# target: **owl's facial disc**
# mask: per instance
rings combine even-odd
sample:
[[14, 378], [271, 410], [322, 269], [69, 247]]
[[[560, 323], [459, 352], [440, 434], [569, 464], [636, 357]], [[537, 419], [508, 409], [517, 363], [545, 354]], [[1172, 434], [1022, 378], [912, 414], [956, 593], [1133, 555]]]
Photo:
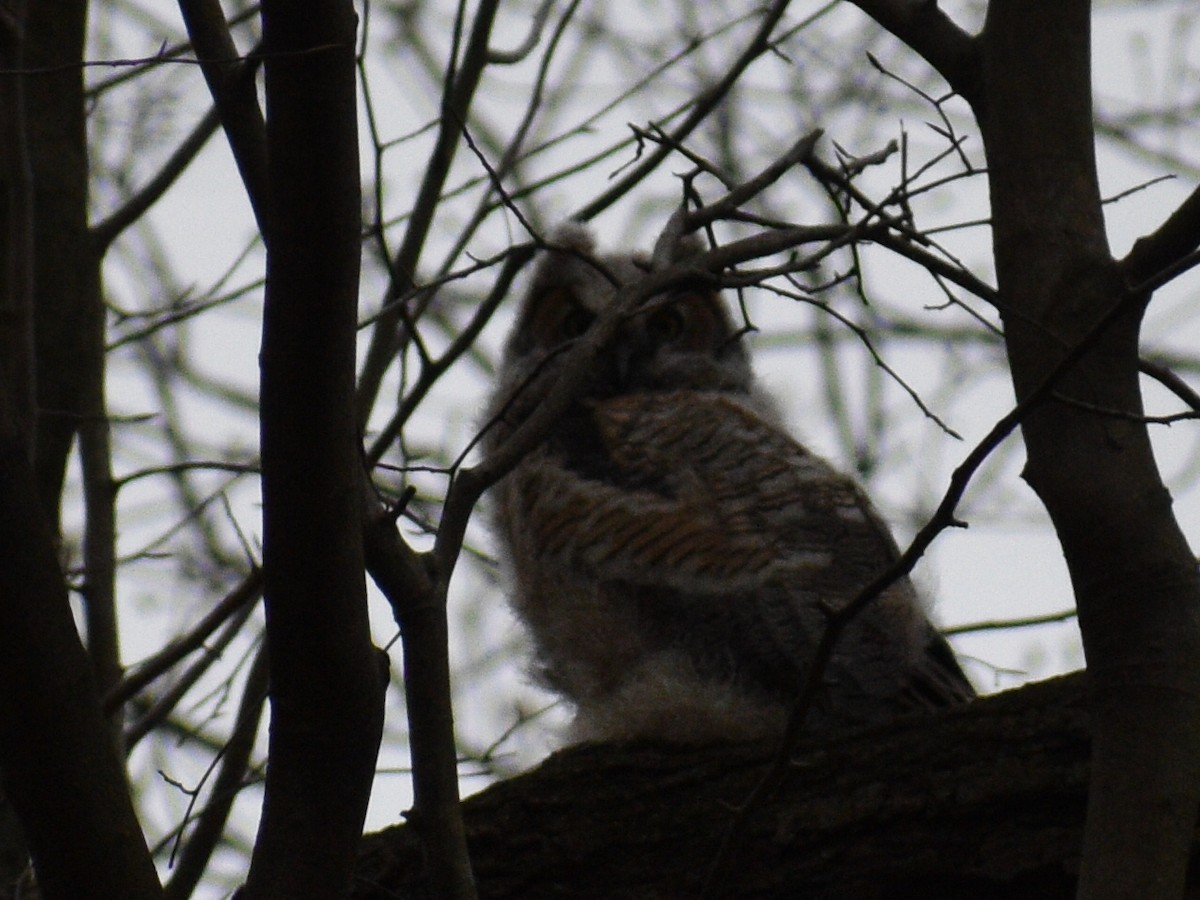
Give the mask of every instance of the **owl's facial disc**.
[[676, 389], [682, 385], [703, 388], [719, 388], [723, 379], [715, 377], [722, 366], [722, 358], [732, 335], [728, 320], [718, 298], [713, 293], [685, 292], [653, 301], [625, 322], [607, 356], [613, 394]]

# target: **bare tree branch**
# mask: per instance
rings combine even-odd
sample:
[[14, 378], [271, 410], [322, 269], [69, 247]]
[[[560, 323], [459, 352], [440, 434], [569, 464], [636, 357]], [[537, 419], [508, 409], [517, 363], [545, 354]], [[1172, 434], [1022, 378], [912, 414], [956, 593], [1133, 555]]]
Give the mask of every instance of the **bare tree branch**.
[[984, 631], [1013, 629], [1065, 622], [1077, 617], [1077, 610], [1073, 609], [1042, 615], [1025, 617], [1016, 619], [982, 621], [968, 623], [948, 628], [941, 629], [943, 634], [947, 636], [953, 636]]
[[182, 700], [219, 659], [242, 629], [255, 607], [246, 604], [236, 612], [212, 641], [205, 643], [203, 655], [195, 661], [164, 691], [145, 710], [139, 710], [138, 716], [127, 728], [124, 735], [124, 747], [126, 754], [155, 728], [167, 722]]
[[256, 568], [232, 591], [224, 598], [187, 633], [173, 641], [153, 656], [143, 661], [110, 690], [104, 699], [105, 712], [110, 713], [191, 653], [204, 646], [205, 642], [221, 625], [240, 610], [258, 599], [262, 589], [262, 570]]
[[214, 106], [209, 110], [184, 141], [171, 155], [152, 179], [120, 208], [91, 227], [91, 235], [102, 253], [125, 228], [137, 221], [171, 186], [187, 168], [220, 125], [220, 115]]
[[[104, 695], [120, 681], [123, 667], [120, 658], [116, 601], [116, 492], [111, 469], [111, 445], [105, 398], [104, 354], [93, 355], [99, 366], [93, 369], [86, 400], [93, 411], [79, 426], [79, 452], [83, 472], [86, 521], [83, 546], [84, 576], [82, 591], [85, 602], [86, 630], [89, 651], [100, 692]], [[114, 738], [119, 739], [120, 725], [117, 716], [114, 720]]]
[[268, 690], [268, 664], [265, 650], [261, 646], [256, 654], [244, 686], [232, 735], [222, 752], [219, 771], [212, 788], [210, 801], [197, 818], [194, 828], [172, 868], [172, 875], [165, 887], [164, 894], [167, 900], [184, 900], [193, 894], [223, 834], [233, 803], [244, 784]]
[[[5, 251], [5, 263], [0, 275], [0, 377], [9, 387], [17, 418], [18, 432], [24, 436], [29, 456], [32, 461], [36, 414], [34, 319], [34, 215], [32, 174], [28, 149], [24, 78], [20, 75], [0, 76], [3, 91], [0, 95], [0, 184], [4, 185], [0, 199], [0, 222], [4, 223], [5, 233], [0, 235]], [[0, 70], [19, 70], [23, 67], [26, 20], [26, 2], [17, 2], [7, 7], [0, 22]]]
[[964, 32], [933, 2], [926, 0], [851, 0], [861, 9], [921, 56], [945, 79], [952, 89], [965, 98], [974, 107], [981, 98], [979, 56], [974, 38]]
[[413, 771], [414, 808], [410, 816], [419, 829], [425, 850], [426, 872], [436, 896], [467, 900], [475, 896], [474, 881], [459, 804], [458, 763], [450, 689], [449, 638], [446, 611], [448, 573], [432, 572], [431, 557], [419, 557], [398, 537], [394, 515], [369, 496], [363, 521], [367, 562], [372, 578], [388, 600], [401, 633], [404, 656], [404, 678]]
[[28, 144], [34, 184], [55, 184], [55, 191], [41, 190], [34, 193], [35, 321], [36, 380], [38, 415], [34, 458], [44, 513], [56, 532], [59, 527], [60, 505], [68, 458], [81, 420], [100, 413], [84, 395], [96, 387], [87, 382], [104, 369], [97, 355], [103, 348], [104, 310], [101, 296], [99, 262], [87, 234], [88, 184], [85, 118], [81, 68], [87, 5], [81, 0], [61, 0], [54, 4], [32, 4], [27, 30], [26, 63], [32, 66], [64, 64], [62, 71], [25, 80], [29, 110], [55, 110], [57, 114], [29, 116]]
[[350, 0], [333, 0], [299, 7], [287, 0], [272, 0], [263, 7], [268, 158], [267, 281], [261, 355], [261, 438], [266, 629], [271, 689], [270, 757], [262, 817], [245, 890], [246, 897], [337, 896], [347, 889], [369, 796], [382, 729], [384, 687], [368, 626], [360, 517], [360, 452], [353, 402], [356, 317], [360, 248], [360, 209], [354, 45], [356, 15]]
[[[853, 900], [874, 897], [1021, 900], [1071, 897], [1086, 788], [1089, 731], [1084, 676], [1077, 674], [989, 697], [941, 713], [904, 716], [891, 723], [801, 743], [782, 788], [751, 817], [729, 897]], [[557, 752], [532, 771], [494, 785], [464, 802], [482, 893], [494, 900], [557, 896], [596, 900], [618, 897], [697, 898], [717, 836], [748, 789], [770, 765], [771, 747], [755, 743], [685, 747], [635, 743], [579, 745]], [[402, 823], [366, 837], [352, 898], [363, 900], [420, 896], [428, 890], [414, 826]]]
[[267, 170], [267, 150], [264, 126], [254, 78], [258, 61], [241, 58], [232, 39], [225, 17], [218, 0], [178, 0], [180, 9], [234, 157], [261, 232], [265, 235], [266, 216], [262, 204], [266, 196]]
[[[471, 103], [488, 59], [488, 45], [499, 0], [484, 0], [475, 11], [475, 18], [461, 60], [451, 58], [446, 75], [437, 142], [426, 167], [404, 238], [390, 265], [391, 282], [384, 300], [385, 305], [414, 286], [417, 266], [437, 210], [440, 197], [460, 140], [462, 124], [468, 122]], [[361, 370], [358, 388], [358, 412], [360, 423], [365, 424], [370, 409], [373, 405], [384, 373], [391, 364], [398, 346], [397, 330], [400, 325], [400, 317], [397, 311], [383, 316], [376, 322]]]
[[1200, 244], [1200, 188], [1197, 188], [1163, 223], [1156, 231], [1139, 239], [1121, 263], [1127, 281], [1131, 288], [1141, 291], [1153, 291], [1197, 263], [1196, 251]]
[[733, 188], [716, 202], [706, 205], [703, 209], [691, 212], [684, 217], [681, 227], [684, 233], [690, 233], [721, 219], [731, 217], [745, 203], [755, 197], [797, 165], [810, 159], [822, 134], [819, 129], [804, 136], [774, 163], [764, 169], [760, 174]]
[[933, 514], [891, 566], [879, 573], [846, 605], [829, 613], [826, 627], [808, 665], [778, 751], [771, 768], [739, 808], [737, 816], [729, 828], [706, 885], [706, 897], [715, 897], [727, 887], [743, 821], [778, 788], [790, 765], [791, 755], [802, 735], [805, 721], [823, 687], [823, 676], [841, 636], [859, 614], [897, 580], [909, 574], [932, 543], [946, 528], [966, 526], [956, 516], [957, 509], [974, 475], [991, 454], [1040, 406], [1050, 398], [1054, 389], [1137, 302], [1127, 298], [1116, 303], [1055, 366], [1037, 388], [1026, 395], [977, 443], [953, 472], [948, 486]]
[[753, 62], [770, 51], [773, 45], [772, 34], [786, 12], [790, 0], [775, 0], [762, 11], [762, 22], [743, 50], [731, 63], [720, 80], [698, 96], [683, 120], [669, 132], [669, 140], [662, 144], [614, 183], [611, 187], [576, 211], [571, 218], [588, 221], [613, 204], [658, 167], [671, 151], [671, 144], [681, 142], [699, 126], [725, 98], [736, 83]]

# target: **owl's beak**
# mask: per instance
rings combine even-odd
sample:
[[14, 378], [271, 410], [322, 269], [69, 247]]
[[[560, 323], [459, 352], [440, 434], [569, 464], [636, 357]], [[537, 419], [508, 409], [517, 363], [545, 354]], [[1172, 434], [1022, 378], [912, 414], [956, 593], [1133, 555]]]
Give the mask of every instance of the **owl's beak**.
[[622, 340], [614, 349], [612, 362], [615, 378], [615, 383], [618, 388], [623, 389], [627, 387], [634, 367], [634, 356], [635, 348], [632, 341]]
[[641, 329], [632, 328], [622, 332], [613, 348], [612, 357], [612, 371], [616, 389], [623, 392], [635, 387], [637, 381], [656, 351], [655, 345]]

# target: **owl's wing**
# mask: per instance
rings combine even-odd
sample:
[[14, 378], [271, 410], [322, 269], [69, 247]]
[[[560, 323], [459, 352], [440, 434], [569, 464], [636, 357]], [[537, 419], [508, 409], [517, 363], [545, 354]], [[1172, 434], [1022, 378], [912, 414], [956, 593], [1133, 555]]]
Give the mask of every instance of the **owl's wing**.
[[901, 697], [908, 706], [914, 708], [940, 707], [970, 700], [976, 696], [974, 689], [960, 667], [952, 649], [944, 636], [930, 625], [928, 639], [916, 664], [909, 670]]
[[[575, 436], [590, 446], [559, 455], [550, 447], [542, 464], [526, 468], [521, 501], [532, 546], [611, 585], [649, 609], [658, 597], [668, 614], [723, 621], [731, 639], [751, 644], [763, 672], [797, 671], [824, 627], [825, 610], [849, 601], [898, 555], [893, 539], [861, 490], [744, 403], [726, 394], [685, 391], [625, 395], [598, 403]], [[835, 664], [833, 677], [857, 683], [859, 694], [887, 696], [892, 707], [942, 705], [971, 697], [972, 691], [944, 640], [926, 620], [906, 579], [874, 603]]]
[[[848, 599], [898, 555], [892, 537], [858, 486], [802, 447], [775, 425], [727, 394], [696, 392], [631, 394], [607, 401], [595, 408], [594, 421], [610, 467], [609, 480], [655, 501], [657, 509], [671, 514], [648, 522], [643, 516], [626, 524], [644, 536], [639, 540], [614, 543], [613, 551], [630, 563], [636, 558], [662, 576], [660, 553], [669, 561], [668, 577], [707, 580], [724, 578], [757, 587], [771, 581], [801, 582], [829, 604]], [[717, 590], [733, 586], [717, 583]]]

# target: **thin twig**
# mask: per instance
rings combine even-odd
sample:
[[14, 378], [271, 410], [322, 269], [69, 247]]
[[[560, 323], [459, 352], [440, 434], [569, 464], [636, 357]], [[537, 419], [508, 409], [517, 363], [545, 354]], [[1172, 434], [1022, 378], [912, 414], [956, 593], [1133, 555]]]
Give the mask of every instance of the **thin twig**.
[[174, 151], [151, 180], [132, 196], [119, 208], [91, 227], [91, 235], [101, 253], [130, 225], [137, 221], [175, 182], [180, 175], [188, 168], [199, 152], [220, 125], [220, 116], [214, 106], [205, 115], [179, 147]]
[[977, 622], [941, 629], [942, 633], [947, 636], [956, 636], [984, 631], [1016, 629], [1063, 622], [1077, 617], [1078, 613], [1075, 608], [1054, 613], [1011, 620], [991, 620]]
[[250, 572], [242, 582], [224, 598], [185, 635], [181, 636], [125, 674], [122, 680], [114, 686], [104, 698], [103, 704], [106, 712], [110, 713], [191, 653], [203, 646], [205, 641], [224, 623], [241, 609], [259, 598], [262, 588], [262, 571], [256, 568]]
[[208, 803], [195, 817], [195, 826], [174, 863], [170, 880], [163, 886], [166, 900], [184, 900], [192, 895], [222, 837], [234, 801], [245, 784], [245, 776], [256, 741], [258, 729], [267, 696], [268, 670], [265, 647], [260, 646], [256, 653], [244, 686], [233, 730], [228, 741], [213, 762], [220, 765]]
[[[442, 102], [438, 134], [413, 205], [413, 211], [400, 246], [390, 264], [391, 281], [384, 299], [385, 305], [414, 286], [417, 267], [436, 213], [444, 186], [454, 159], [461, 132], [459, 123], [468, 122], [470, 108], [487, 62], [488, 44], [500, 0], [484, 0], [475, 11], [475, 18], [460, 61], [452, 57], [449, 62]], [[359, 421], [365, 424], [376, 399], [384, 374], [395, 356], [398, 344], [396, 334], [400, 324], [399, 310], [391, 314], [381, 316], [375, 325], [359, 373], [357, 400]]]

